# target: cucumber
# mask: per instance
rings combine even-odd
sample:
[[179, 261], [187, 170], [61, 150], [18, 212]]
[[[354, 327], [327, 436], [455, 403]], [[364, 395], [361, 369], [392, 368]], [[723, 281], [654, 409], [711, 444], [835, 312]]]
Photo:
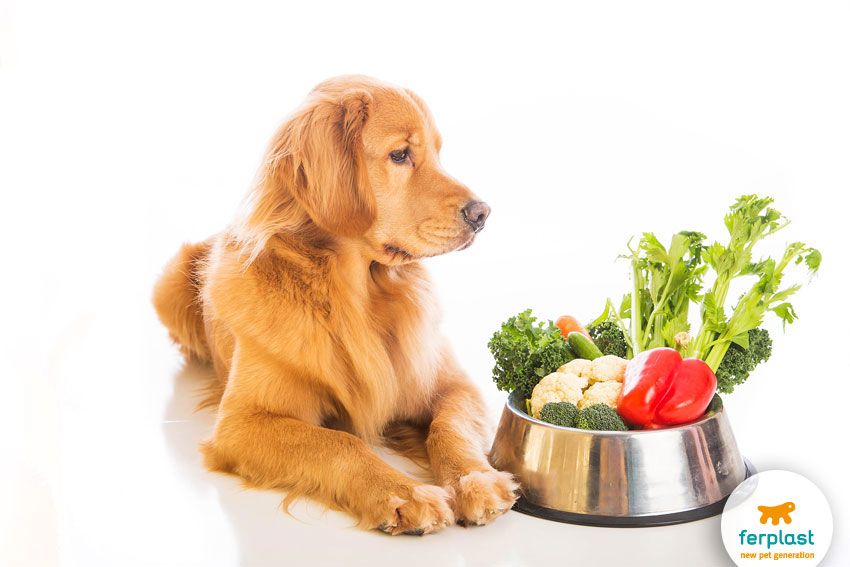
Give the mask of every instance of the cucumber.
[[589, 360], [593, 360], [604, 355], [599, 348], [587, 337], [583, 334], [577, 331], [569, 332], [568, 339], [568, 343], [572, 350], [581, 358]]

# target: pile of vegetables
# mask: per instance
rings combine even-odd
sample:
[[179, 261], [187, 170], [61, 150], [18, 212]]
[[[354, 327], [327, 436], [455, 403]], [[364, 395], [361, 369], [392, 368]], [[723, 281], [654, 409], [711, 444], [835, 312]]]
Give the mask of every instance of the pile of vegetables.
[[[746, 381], [756, 366], [768, 360], [772, 352], [772, 339], [762, 326], [765, 316], [773, 312], [784, 326], [798, 317], [788, 299], [801, 288], [800, 282], [782, 287], [783, 278], [796, 266], [806, 267], [811, 278], [817, 272], [821, 262], [821, 252], [800, 242], [789, 243], [779, 259], [755, 257], [756, 244], [786, 227], [790, 222], [771, 206], [773, 199], [744, 194], [730, 208], [724, 219], [729, 238], [708, 244], [704, 233], [689, 231], [676, 233], [666, 248], [653, 233], [644, 233], [634, 246], [629, 241], [625, 257], [630, 263], [632, 285], [617, 307], [609, 297], [600, 316], [585, 328], [571, 316], [563, 316], [556, 321], [537, 321], [529, 309], [506, 321], [488, 343], [495, 360], [493, 378], [500, 390], [520, 390], [526, 397], [529, 414], [555, 425], [593, 429], [654, 428], [686, 423], [723, 407], [715, 392], [727, 394]], [[734, 302], [727, 297], [734, 281], [752, 280], [752, 285]], [[700, 323], [693, 336], [689, 319], [692, 305], [698, 306]]]

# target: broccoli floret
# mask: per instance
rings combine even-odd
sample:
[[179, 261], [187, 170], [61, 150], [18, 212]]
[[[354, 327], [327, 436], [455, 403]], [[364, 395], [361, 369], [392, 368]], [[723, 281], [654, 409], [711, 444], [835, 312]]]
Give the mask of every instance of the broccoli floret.
[[499, 389], [504, 391], [521, 390], [526, 398], [530, 398], [534, 388], [541, 379], [576, 357], [558, 328], [550, 321], [538, 322], [529, 309], [507, 320], [489, 341], [488, 346], [496, 362], [493, 372], [493, 379]]
[[748, 339], [749, 345], [746, 349], [734, 343], [730, 345], [715, 373], [717, 380], [717, 391], [723, 393], [731, 393], [735, 387], [746, 381], [750, 373], [758, 364], [765, 361], [770, 357], [772, 350], [772, 341], [767, 330], [759, 328], [748, 331]]
[[551, 402], [544, 405], [540, 411], [540, 419], [545, 422], [564, 427], [574, 427], [575, 417], [579, 411], [575, 404], [567, 402]]
[[588, 332], [597, 347], [601, 350], [604, 355], [614, 355], [623, 358], [627, 358], [628, 348], [624, 333], [616, 323], [611, 321], [604, 321], [594, 326], [588, 327]]
[[627, 427], [616, 411], [606, 404], [594, 404], [583, 409], [578, 412], [575, 418], [574, 427], [587, 430], [608, 431], [626, 431]]

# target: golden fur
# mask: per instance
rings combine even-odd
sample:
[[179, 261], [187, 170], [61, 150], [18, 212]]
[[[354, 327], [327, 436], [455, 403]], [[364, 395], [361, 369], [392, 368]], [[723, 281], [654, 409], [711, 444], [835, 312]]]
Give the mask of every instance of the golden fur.
[[[443, 170], [439, 161], [441, 139], [428, 108], [413, 92], [361, 76], [343, 76], [320, 83], [274, 136], [256, 184], [237, 223], [202, 243], [184, 245], [166, 268], [154, 290], [154, 303], [160, 318], [185, 356], [213, 362], [219, 382], [218, 418], [213, 438], [201, 447], [209, 469], [237, 474], [256, 487], [287, 489], [290, 498], [304, 494], [353, 514], [363, 527], [398, 533], [429, 533], [452, 523], [486, 523], [511, 507], [517, 486], [508, 474], [494, 470], [486, 459], [484, 407], [479, 393], [460, 368], [438, 330], [438, 312], [423, 265], [417, 260], [470, 246], [475, 235], [460, 209], [478, 198]], [[425, 451], [436, 481], [433, 486], [411, 479], [384, 463], [367, 445], [383, 439], [414, 454], [417, 446]], [[407, 149], [404, 163], [396, 163], [389, 154]]]

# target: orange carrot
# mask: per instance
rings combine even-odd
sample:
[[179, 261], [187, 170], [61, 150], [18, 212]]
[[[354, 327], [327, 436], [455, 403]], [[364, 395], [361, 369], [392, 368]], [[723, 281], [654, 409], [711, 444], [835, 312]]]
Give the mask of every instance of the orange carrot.
[[555, 323], [560, 330], [563, 337], [567, 338], [570, 332], [577, 331], [586, 336], [587, 338], [592, 340], [588, 332], [580, 322], [575, 317], [568, 315], [560, 316]]

